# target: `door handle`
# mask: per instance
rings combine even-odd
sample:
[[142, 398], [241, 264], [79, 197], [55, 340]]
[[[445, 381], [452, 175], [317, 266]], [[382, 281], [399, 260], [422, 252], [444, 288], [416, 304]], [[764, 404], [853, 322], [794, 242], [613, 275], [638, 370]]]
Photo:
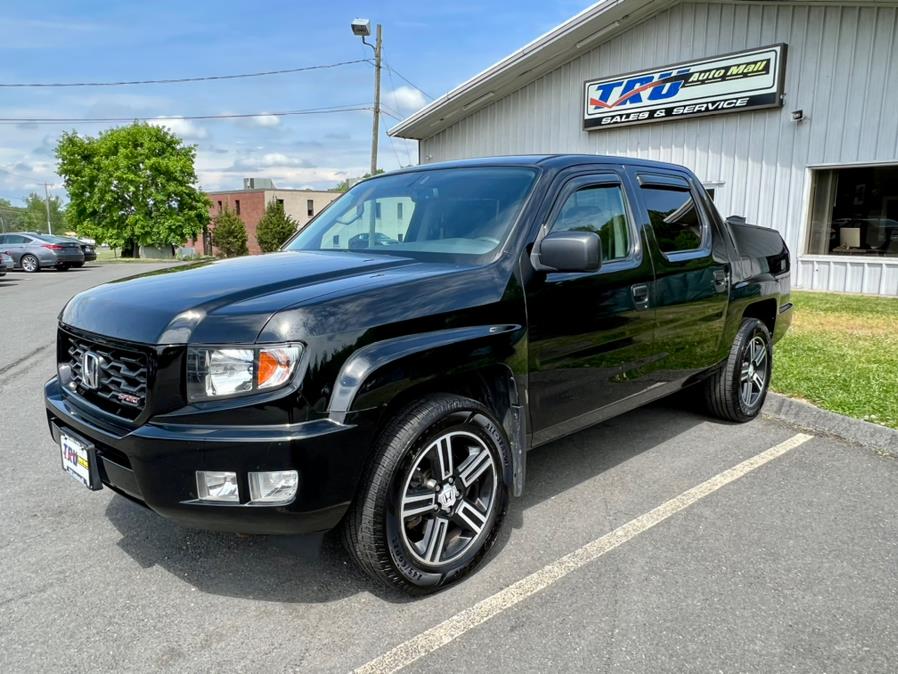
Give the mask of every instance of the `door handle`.
[[634, 302], [637, 309], [644, 309], [648, 308], [649, 302], [649, 289], [647, 284], [639, 284], [631, 286], [631, 291]]
[[714, 284], [716, 291], [723, 291], [727, 289], [729, 280], [729, 275], [727, 271], [723, 269], [716, 269], [713, 273]]

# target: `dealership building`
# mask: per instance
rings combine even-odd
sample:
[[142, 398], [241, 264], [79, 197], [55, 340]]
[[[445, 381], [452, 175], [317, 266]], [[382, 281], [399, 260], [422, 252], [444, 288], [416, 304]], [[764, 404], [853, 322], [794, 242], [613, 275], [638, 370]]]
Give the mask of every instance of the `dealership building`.
[[793, 254], [793, 285], [806, 289], [898, 295], [898, 1], [750, 1], [602, 0], [454, 89], [390, 129], [391, 135], [418, 140], [420, 163], [481, 156], [536, 153], [581, 153], [629, 156], [673, 162], [690, 167], [709, 190], [722, 214], [744, 216], [749, 222], [780, 230]]

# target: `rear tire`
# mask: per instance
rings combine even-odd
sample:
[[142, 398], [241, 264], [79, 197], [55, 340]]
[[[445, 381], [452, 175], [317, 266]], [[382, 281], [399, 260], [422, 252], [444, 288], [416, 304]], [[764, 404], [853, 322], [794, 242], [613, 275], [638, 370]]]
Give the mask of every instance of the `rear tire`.
[[387, 424], [378, 439], [359, 492], [342, 525], [343, 543], [359, 567], [371, 577], [414, 596], [433, 593], [461, 579], [475, 568], [494, 542], [507, 510], [508, 492], [505, 477], [511, 454], [509, 445], [501, 426], [488, 409], [476, 401], [455, 395], [437, 394], [406, 406]]
[[770, 333], [763, 322], [753, 319], [744, 319], [735, 339], [727, 360], [704, 384], [704, 399], [707, 410], [713, 415], [725, 420], [737, 422], [747, 422], [758, 416], [766, 398], [771, 376], [773, 354]]
[[35, 273], [40, 271], [40, 263], [37, 257], [31, 254], [27, 254], [21, 257], [20, 264], [23, 270], [27, 273]]

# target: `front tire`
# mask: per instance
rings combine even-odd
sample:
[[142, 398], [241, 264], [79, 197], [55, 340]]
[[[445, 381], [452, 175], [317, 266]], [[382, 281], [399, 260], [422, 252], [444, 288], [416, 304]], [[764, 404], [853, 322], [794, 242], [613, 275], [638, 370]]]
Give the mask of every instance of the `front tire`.
[[494, 542], [508, 507], [508, 492], [505, 477], [510, 461], [510, 447], [500, 424], [486, 407], [475, 401], [455, 395], [441, 394], [427, 397], [402, 409], [381, 433], [357, 497], [341, 528], [345, 545], [357, 564], [371, 577], [410, 594], [429, 594], [454, 583], [473, 570]]
[[773, 352], [770, 334], [765, 324], [755, 318], [744, 319], [732, 346], [728, 359], [704, 384], [705, 404], [710, 413], [722, 419], [741, 423], [749, 421], [758, 416], [766, 398], [771, 377]]

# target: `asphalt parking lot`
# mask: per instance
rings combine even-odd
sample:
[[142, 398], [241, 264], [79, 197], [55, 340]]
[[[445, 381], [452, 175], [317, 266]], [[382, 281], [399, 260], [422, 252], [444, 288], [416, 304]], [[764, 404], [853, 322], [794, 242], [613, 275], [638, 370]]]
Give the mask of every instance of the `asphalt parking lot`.
[[485, 566], [465, 583], [423, 600], [411, 600], [375, 586], [353, 568], [334, 537], [241, 537], [182, 529], [106, 490], [92, 494], [64, 474], [47, 430], [41, 397], [41, 385], [54, 372], [54, 320], [67, 298], [81, 289], [159, 265], [111, 265], [27, 276], [17, 272], [0, 279], [0, 509], [0, 670], [7, 672], [107, 670], [142, 671], [330, 671], [407, 669], [433, 672], [500, 671], [896, 671], [898, 657], [898, 460], [830, 438], [801, 436], [797, 430], [765, 418], [740, 427], [713, 421], [672, 403], [652, 406], [530, 453], [526, 494], [513, 502], [505, 530]]

